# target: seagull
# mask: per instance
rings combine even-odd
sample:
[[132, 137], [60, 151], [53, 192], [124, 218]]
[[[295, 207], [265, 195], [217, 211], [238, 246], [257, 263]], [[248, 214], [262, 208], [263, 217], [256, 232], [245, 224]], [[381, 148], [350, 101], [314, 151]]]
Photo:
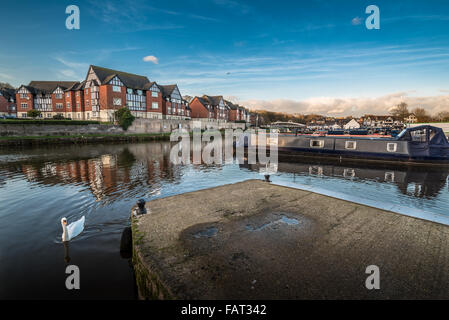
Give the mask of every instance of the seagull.
[[79, 235], [84, 229], [85, 216], [83, 216], [78, 220], [74, 222], [73, 222], [69, 225], [67, 225], [67, 220], [65, 217], [61, 219], [61, 223], [63, 231], [62, 237], [62, 241], [65, 242], [69, 241]]

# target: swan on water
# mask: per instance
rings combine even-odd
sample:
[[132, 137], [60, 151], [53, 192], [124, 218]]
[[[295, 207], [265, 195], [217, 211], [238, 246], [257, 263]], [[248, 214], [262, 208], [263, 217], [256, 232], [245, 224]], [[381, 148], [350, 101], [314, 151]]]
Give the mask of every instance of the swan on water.
[[69, 225], [67, 225], [67, 220], [65, 217], [61, 219], [61, 223], [63, 231], [62, 237], [62, 241], [64, 242], [69, 241], [79, 235], [84, 229], [85, 216], [83, 216], [78, 220], [74, 222], [73, 222]]

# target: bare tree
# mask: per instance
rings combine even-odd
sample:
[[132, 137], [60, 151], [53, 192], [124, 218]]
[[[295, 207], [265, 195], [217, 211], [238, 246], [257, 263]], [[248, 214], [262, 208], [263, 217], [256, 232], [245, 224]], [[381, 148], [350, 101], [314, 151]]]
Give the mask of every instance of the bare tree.
[[0, 82], [0, 88], [3, 88], [14, 89], [14, 87], [8, 83], [4, 82], [6, 83]]
[[447, 111], [441, 111], [443, 112], [439, 112], [436, 116], [436, 120], [441, 122], [445, 122], [449, 121], [449, 112]]
[[402, 121], [407, 117], [408, 117], [410, 113], [409, 114], [408, 105], [404, 102], [402, 102], [396, 106], [390, 111], [391, 115], [395, 117], [400, 119]]
[[431, 117], [424, 108], [418, 108], [420, 107], [413, 109], [412, 113], [417, 117], [419, 123], [420, 122], [428, 122], [432, 120]]

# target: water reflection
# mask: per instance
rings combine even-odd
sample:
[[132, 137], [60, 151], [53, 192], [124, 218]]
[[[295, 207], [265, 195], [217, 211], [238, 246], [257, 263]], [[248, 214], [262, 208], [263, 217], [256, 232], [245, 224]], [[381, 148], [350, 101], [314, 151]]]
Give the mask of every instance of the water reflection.
[[[438, 196], [443, 190], [447, 183], [449, 172], [449, 168], [432, 166], [428, 167], [416, 166], [394, 165], [390, 164], [387, 166], [381, 164], [371, 165], [361, 164], [357, 165], [353, 164], [345, 164], [335, 161], [329, 161], [317, 160], [313, 161], [299, 158], [294, 159], [295, 162], [287, 162], [294, 160], [290, 158], [284, 160], [278, 164], [278, 170], [280, 174], [285, 173], [293, 174], [293, 181], [295, 181], [295, 176], [330, 177], [343, 179], [355, 182], [360, 181], [371, 181], [379, 183], [387, 183], [394, 184], [402, 194], [417, 198], [425, 198], [430, 199]], [[240, 165], [241, 168], [246, 168], [253, 171], [259, 171], [259, 165]]]
[[[250, 179], [264, 179], [257, 166], [229, 164], [223, 165], [172, 165], [169, 158], [171, 145], [168, 141], [133, 144], [78, 145], [14, 149], [0, 149], [0, 274], [0, 298], [73, 298], [74, 293], [65, 289], [65, 266], [70, 262], [80, 266], [86, 279], [83, 289], [76, 292], [76, 297], [85, 299], [94, 297], [131, 299], [135, 297], [133, 273], [128, 263], [130, 253], [124, 241], [129, 225], [130, 209], [140, 197], [148, 200]], [[280, 159], [277, 174], [269, 176], [273, 182], [290, 182], [335, 191], [375, 201], [387, 202], [447, 215], [449, 211], [449, 193], [446, 187], [449, 168], [437, 167], [419, 167], [348, 164], [311, 159]], [[64, 260], [62, 256], [60, 222], [61, 216], [76, 221], [84, 214], [86, 218], [86, 229], [69, 245], [64, 243]], [[29, 225], [33, 225], [33, 232], [29, 232]]]

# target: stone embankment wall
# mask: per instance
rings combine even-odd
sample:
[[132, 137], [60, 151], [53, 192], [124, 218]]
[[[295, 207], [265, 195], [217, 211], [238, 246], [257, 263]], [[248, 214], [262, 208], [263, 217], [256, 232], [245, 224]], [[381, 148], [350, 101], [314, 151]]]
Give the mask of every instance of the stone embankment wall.
[[124, 133], [124, 131], [121, 127], [113, 125], [94, 124], [82, 125], [50, 125], [28, 124], [0, 124], [0, 136], [68, 136], [72, 135], [95, 134], [117, 134]]
[[181, 128], [187, 129], [188, 131], [192, 130], [195, 121], [201, 122], [201, 129], [234, 129], [239, 128], [245, 130], [245, 124], [243, 123], [224, 122], [197, 120], [180, 120], [140, 119], [134, 119], [133, 125], [128, 128], [127, 133], [167, 133], [171, 132], [176, 129]]
[[[134, 134], [157, 133], [169, 133], [173, 130], [181, 127], [191, 131], [195, 120], [177, 120], [155, 119], [141, 119], [139, 118], [134, 120], [133, 124], [125, 132], [119, 125], [92, 124], [86, 125], [59, 125], [19, 124], [0, 124], [0, 136], [64, 136], [88, 134]], [[221, 129], [238, 128], [245, 129], [245, 124], [239, 123], [208, 121], [201, 121], [201, 129], [212, 129], [210, 128]]]

